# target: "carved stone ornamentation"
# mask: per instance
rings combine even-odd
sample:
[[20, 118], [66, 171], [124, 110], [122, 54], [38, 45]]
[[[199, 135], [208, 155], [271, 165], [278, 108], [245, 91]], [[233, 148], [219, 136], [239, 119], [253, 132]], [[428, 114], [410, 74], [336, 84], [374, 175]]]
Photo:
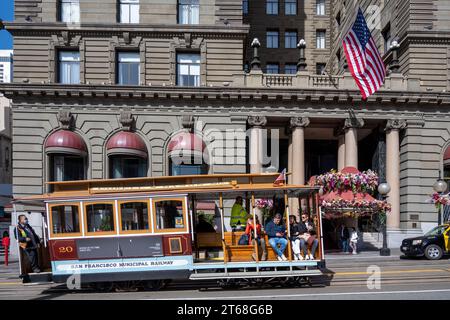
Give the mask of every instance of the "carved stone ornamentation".
[[386, 129], [385, 129], [386, 131], [395, 130], [401, 130], [407, 127], [407, 123], [405, 120], [399, 119], [389, 119], [391, 120], [387, 120]]
[[72, 128], [74, 120], [73, 115], [69, 112], [71, 111], [64, 110], [62, 110], [58, 112], [57, 120], [58, 119], [61, 128], [64, 129], [68, 130]]
[[121, 124], [124, 129], [130, 131], [132, 128], [134, 121], [134, 119], [130, 111], [122, 111], [120, 114], [120, 118], [119, 120]]
[[248, 124], [252, 127], [262, 127], [266, 125], [267, 123], [267, 118], [264, 116], [249, 116], [247, 120]]
[[345, 129], [354, 128], [362, 128], [364, 125], [364, 120], [360, 118], [353, 117], [345, 119], [344, 127], [344, 131]]
[[310, 123], [310, 119], [307, 117], [294, 117], [290, 119], [290, 126], [292, 129], [300, 127], [307, 127]]
[[182, 127], [185, 129], [193, 130], [194, 124], [194, 119], [192, 115], [183, 115], [181, 120], [182, 124]]

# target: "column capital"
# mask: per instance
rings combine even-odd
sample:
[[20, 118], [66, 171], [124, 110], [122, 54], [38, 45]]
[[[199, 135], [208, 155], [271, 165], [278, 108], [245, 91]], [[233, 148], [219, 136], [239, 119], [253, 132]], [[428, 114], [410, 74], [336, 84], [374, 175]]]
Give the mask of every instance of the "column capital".
[[248, 116], [247, 123], [252, 127], [262, 127], [266, 125], [267, 124], [267, 120], [266, 116]]
[[361, 128], [363, 127], [365, 123], [363, 119], [354, 117], [350, 117], [352, 118], [346, 118], [344, 124], [343, 129], [345, 130], [351, 128]]
[[386, 126], [385, 131], [397, 130], [401, 130], [407, 127], [407, 123], [405, 120], [399, 119], [388, 119], [387, 122]]
[[292, 117], [290, 120], [290, 126], [292, 129], [300, 127], [307, 127], [310, 123], [310, 119], [307, 117]]

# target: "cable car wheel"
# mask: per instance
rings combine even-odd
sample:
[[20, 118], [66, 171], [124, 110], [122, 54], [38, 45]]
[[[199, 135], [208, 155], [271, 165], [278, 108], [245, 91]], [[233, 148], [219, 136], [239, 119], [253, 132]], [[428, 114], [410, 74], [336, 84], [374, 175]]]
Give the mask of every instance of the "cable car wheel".
[[97, 283], [93, 283], [92, 285], [95, 290], [103, 292], [109, 292], [113, 290], [114, 284], [113, 282], [95, 282]]
[[169, 283], [164, 280], [160, 279], [156, 280], [149, 280], [144, 283], [145, 289], [152, 291], [157, 291], [163, 288], [166, 283]]
[[135, 281], [122, 281], [118, 282], [115, 282], [113, 285], [116, 292], [134, 292], [138, 291], [138, 283]]

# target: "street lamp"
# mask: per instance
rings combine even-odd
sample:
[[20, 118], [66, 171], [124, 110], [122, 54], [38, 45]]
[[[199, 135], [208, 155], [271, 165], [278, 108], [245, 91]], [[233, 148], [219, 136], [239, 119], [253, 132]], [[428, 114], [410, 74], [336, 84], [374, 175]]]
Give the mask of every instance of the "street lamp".
[[306, 45], [306, 41], [303, 39], [302, 39], [298, 42], [297, 46], [299, 49], [299, 58], [297, 64], [297, 71], [305, 71], [307, 66], [306, 62], [305, 53]]
[[[436, 192], [441, 196], [443, 192], [445, 192], [447, 189], [447, 183], [439, 177], [439, 179], [434, 183], [433, 188], [435, 192]], [[438, 210], [438, 225], [441, 225], [441, 206], [439, 203]]]
[[[383, 246], [381, 250], [380, 248], [380, 255], [383, 256], [390, 256], [390, 250], [387, 246], [387, 234], [386, 230], [387, 226], [386, 227], [387, 222], [386, 211], [384, 211], [383, 235]], [[381, 196], [384, 201], [386, 200], [387, 195], [390, 191], [391, 189], [390, 185], [386, 182], [385, 183], [381, 183], [378, 187], [378, 192]]]

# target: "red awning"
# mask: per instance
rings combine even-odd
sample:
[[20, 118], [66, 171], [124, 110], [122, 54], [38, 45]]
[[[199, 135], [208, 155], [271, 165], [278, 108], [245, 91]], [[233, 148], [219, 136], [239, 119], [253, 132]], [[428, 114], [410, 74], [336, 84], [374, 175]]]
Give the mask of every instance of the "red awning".
[[168, 152], [179, 151], [195, 151], [201, 153], [206, 149], [206, 145], [201, 137], [193, 133], [186, 132], [182, 132], [175, 135], [170, 141], [168, 147]]
[[445, 164], [450, 164], [450, 146], [448, 147], [447, 148], [444, 153], [443, 160]]
[[69, 130], [58, 130], [50, 135], [47, 139], [45, 143], [45, 153], [64, 153], [71, 154], [84, 155], [88, 152], [85, 144], [82, 138], [78, 134], [73, 132]]
[[146, 158], [148, 153], [145, 143], [139, 135], [135, 133], [127, 131], [120, 131], [112, 136], [108, 141], [106, 147], [108, 155], [132, 155]]

